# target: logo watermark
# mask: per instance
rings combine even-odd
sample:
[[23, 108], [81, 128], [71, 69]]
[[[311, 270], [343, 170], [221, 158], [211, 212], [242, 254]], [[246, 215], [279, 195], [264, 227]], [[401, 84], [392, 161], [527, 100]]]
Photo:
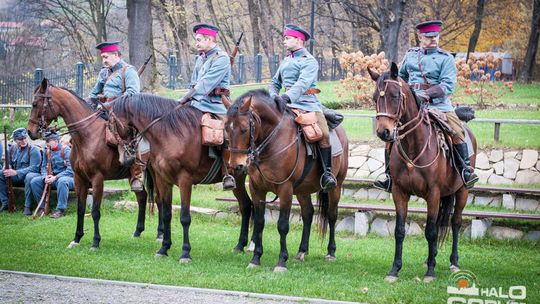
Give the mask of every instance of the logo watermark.
[[449, 296], [446, 304], [455, 304], [459, 303], [472, 304], [525, 304], [526, 296], [526, 286], [495, 287], [476, 287], [477, 281], [476, 275], [472, 272], [467, 270], [461, 270], [451, 274], [449, 278], [449, 283], [447, 287], [447, 292]]

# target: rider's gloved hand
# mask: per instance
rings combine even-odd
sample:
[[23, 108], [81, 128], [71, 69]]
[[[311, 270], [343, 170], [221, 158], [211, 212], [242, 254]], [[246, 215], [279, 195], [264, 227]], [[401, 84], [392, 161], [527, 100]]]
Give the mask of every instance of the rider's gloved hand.
[[429, 95], [423, 91], [420, 91], [416, 93], [417, 99], [422, 103], [430, 103], [431, 101], [431, 99]]

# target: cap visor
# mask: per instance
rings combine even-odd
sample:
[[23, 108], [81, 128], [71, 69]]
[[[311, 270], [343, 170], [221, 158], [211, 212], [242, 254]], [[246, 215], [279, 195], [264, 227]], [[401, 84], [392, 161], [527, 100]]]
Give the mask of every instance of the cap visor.
[[426, 37], [435, 37], [439, 35], [439, 32], [429, 32], [422, 34]]

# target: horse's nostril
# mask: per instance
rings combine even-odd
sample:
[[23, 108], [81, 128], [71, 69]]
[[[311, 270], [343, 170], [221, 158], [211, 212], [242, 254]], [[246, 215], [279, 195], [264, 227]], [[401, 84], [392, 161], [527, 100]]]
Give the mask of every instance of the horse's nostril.
[[387, 137], [388, 139], [390, 135], [390, 131], [387, 129], [386, 128], [383, 132], [383, 137], [387, 139]]

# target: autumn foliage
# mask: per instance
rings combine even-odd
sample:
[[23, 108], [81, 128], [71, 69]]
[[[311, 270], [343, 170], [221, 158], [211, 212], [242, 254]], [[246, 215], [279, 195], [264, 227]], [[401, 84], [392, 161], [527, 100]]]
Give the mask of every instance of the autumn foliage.
[[389, 63], [385, 56], [384, 52], [377, 54], [365, 55], [360, 51], [353, 53], [348, 53], [344, 52], [340, 55], [339, 60], [341, 67], [345, 72], [345, 78], [340, 81], [341, 85], [335, 87], [338, 97], [342, 102], [341, 106], [347, 108], [373, 108], [373, 102], [372, 98], [374, 90], [374, 82], [369, 75], [367, 71], [368, 67], [377, 72], [381, 73], [389, 69]]

